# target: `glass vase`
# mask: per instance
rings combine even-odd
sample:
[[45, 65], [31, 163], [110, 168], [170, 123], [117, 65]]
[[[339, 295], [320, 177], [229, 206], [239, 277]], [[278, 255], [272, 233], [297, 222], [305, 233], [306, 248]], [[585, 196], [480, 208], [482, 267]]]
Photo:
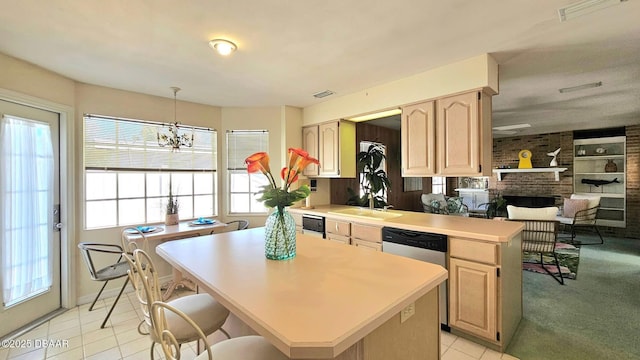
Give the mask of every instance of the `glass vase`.
[[282, 210], [277, 210], [268, 216], [265, 225], [265, 255], [268, 259], [277, 260], [285, 260], [295, 257], [296, 253], [296, 230], [294, 218], [284, 207]]

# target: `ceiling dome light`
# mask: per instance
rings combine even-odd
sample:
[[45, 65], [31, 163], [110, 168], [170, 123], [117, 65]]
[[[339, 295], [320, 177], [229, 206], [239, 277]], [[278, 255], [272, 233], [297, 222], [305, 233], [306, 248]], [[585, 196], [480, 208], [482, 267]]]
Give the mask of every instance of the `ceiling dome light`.
[[237, 49], [237, 45], [232, 42], [228, 40], [222, 39], [216, 39], [209, 41], [209, 46], [221, 55], [226, 56], [230, 55], [233, 52]]

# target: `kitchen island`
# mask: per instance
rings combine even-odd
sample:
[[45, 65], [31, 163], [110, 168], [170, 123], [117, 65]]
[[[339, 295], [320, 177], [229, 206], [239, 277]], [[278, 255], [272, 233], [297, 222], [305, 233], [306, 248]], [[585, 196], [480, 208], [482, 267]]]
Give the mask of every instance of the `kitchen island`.
[[297, 257], [283, 261], [267, 260], [264, 255], [264, 228], [251, 229], [198, 237], [164, 243], [156, 248], [157, 253], [178, 270], [188, 275], [205, 291], [214, 297], [254, 331], [265, 337], [291, 359], [342, 359], [346, 360], [419, 359], [439, 359], [440, 353], [438, 306], [438, 285], [447, 279], [447, 271], [440, 266], [383, 253], [366, 251], [304, 235], [297, 235]]
[[447, 284], [448, 318], [451, 332], [503, 353], [513, 336], [522, 317], [522, 269], [521, 234], [524, 225], [520, 222], [502, 221], [456, 216], [392, 210], [385, 211], [341, 205], [324, 205], [309, 209], [294, 208], [290, 209], [297, 223], [298, 231], [302, 231], [303, 215], [311, 215], [325, 219], [325, 236], [328, 240], [366, 249], [385, 251], [382, 235], [382, 227], [438, 234], [447, 236], [446, 266], [449, 271], [449, 279]]

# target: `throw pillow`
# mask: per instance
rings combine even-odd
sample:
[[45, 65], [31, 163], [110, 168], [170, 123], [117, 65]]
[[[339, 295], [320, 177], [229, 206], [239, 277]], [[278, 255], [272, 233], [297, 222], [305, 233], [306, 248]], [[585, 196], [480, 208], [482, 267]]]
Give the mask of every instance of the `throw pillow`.
[[433, 199], [435, 200], [431, 200], [430, 207], [431, 213], [438, 214], [443, 214], [447, 215], [448, 214], [447, 203], [445, 200], [437, 200]]
[[447, 209], [449, 214], [456, 214], [463, 213], [464, 211], [463, 203], [462, 198], [458, 197], [451, 197], [447, 199]]
[[587, 209], [589, 204], [589, 199], [571, 199], [565, 198], [563, 208], [563, 217], [571, 218], [575, 217], [576, 212]]
[[588, 199], [588, 208], [592, 208], [598, 206], [600, 202], [600, 196], [594, 195], [588, 195], [572, 194], [570, 198], [571, 199]]
[[509, 219], [524, 220], [555, 220], [558, 212], [558, 208], [556, 207], [534, 208], [520, 207], [509, 205], [507, 207], [508, 217]]

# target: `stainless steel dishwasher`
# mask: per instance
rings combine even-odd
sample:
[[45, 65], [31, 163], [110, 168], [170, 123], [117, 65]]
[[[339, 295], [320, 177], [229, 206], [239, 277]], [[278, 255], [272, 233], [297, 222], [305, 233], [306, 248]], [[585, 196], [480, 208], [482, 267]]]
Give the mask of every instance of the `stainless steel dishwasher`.
[[[387, 227], [383, 227], [382, 231], [383, 239], [383, 252], [403, 256], [414, 259], [440, 265], [446, 269], [447, 236], [439, 234], [411, 231], [397, 228]], [[439, 294], [439, 307], [441, 326], [442, 329], [449, 331], [448, 320], [448, 311], [447, 282], [445, 281], [440, 285]]]

